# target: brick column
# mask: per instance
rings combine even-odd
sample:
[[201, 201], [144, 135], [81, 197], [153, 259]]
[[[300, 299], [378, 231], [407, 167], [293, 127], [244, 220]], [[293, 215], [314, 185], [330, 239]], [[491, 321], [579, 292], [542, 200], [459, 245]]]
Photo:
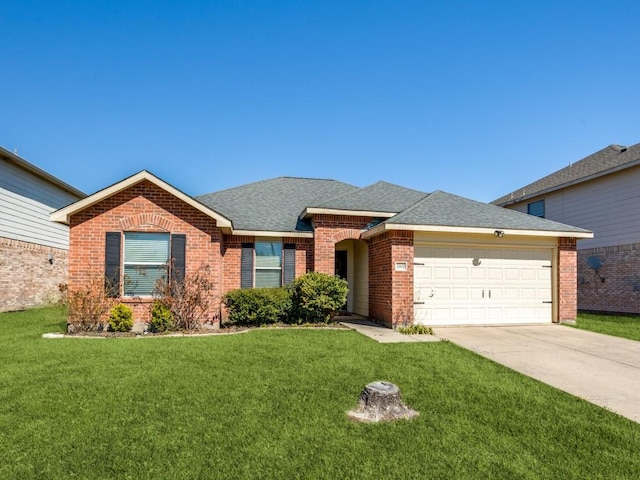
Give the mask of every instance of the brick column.
[[[411, 324], [414, 318], [413, 291], [413, 261], [414, 257], [413, 232], [409, 231], [390, 231], [377, 236], [371, 239], [369, 245], [369, 314], [372, 319], [389, 327], [393, 327], [406, 323]], [[406, 271], [399, 271], [395, 269], [396, 262], [406, 263], [407, 267]]]
[[576, 239], [563, 237], [558, 239], [558, 299], [559, 303], [558, 320], [575, 320], [577, 316], [577, 262]]

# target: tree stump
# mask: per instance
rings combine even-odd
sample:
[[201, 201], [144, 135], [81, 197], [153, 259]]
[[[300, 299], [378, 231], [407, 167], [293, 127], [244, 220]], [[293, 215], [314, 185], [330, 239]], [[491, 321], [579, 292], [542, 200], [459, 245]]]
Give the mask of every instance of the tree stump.
[[348, 412], [348, 417], [356, 421], [369, 422], [374, 422], [391, 421], [401, 419], [410, 419], [418, 415], [418, 412], [406, 406], [402, 400], [399, 388], [395, 385], [389, 382], [383, 381], [376, 381], [366, 385], [359, 398], [359, 404], [358, 409]]

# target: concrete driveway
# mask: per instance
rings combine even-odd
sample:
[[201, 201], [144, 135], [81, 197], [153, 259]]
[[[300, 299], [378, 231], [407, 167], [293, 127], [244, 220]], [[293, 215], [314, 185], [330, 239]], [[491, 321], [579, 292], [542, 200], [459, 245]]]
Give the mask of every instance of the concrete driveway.
[[594, 333], [560, 325], [544, 325], [540, 326], [472, 327], [458, 327], [436, 328], [435, 335], [450, 341], [519, 372], [600, 406], [640, 423], [640, 342]]

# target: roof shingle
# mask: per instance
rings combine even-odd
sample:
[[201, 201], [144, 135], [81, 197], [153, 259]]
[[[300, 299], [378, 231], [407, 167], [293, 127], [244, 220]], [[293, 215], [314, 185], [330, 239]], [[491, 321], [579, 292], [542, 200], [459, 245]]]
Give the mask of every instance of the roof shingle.
[[313, 207], [342, 210], [386, 212], [391, 213], [399, 213], [425, 197], [427, 193], [411, 189], [382, 181], [380, 181], [369, 186], [352, 191], [326, 201], [317, 205], [309, 205]]
[[436, 191], [403, 212], [385, 221], [389, 224], [446, 226], [455, 227], [524, 230], [559, 231], [564, 232], [589, 232], [586, 230], [496, 206], [461, 197], [441, 191]]
[[234, 229], [279, 232], [289, 232], [312, 231], [311, 225], [298, 220], [298, 216], [308, 205], [319, 203], [329, 198], [343, 195], [350, 192], [359, 190], [358, 187], [334, 180], [330, 180], [288, 177], [279, 177], [232, 188], [195, 197], [199, 201], [233, 221]]
[[619, 145], [611, 145], [583, 159], [538, 180], [528, 185], [491, 202], [495, 205], [503, 206], [519, 202], [532, 197], [567, 186], [592, 177], [606, 174], [610, 171], [614, 171], [627, 164], [631, 164], [640, 160], [640, 143], [627, 148]]

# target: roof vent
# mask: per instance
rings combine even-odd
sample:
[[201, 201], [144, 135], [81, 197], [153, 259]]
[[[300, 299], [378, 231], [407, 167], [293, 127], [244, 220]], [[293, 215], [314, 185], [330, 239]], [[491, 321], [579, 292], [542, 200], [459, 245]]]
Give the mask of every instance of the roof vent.
[[612, 148], [617, 151], [617, 152], [622, 153], [626, 151], [627, 151], [627, 147], [619, 145], [614, 145], [616, 144], [612, 145], [611, 144], [611, 149]]

